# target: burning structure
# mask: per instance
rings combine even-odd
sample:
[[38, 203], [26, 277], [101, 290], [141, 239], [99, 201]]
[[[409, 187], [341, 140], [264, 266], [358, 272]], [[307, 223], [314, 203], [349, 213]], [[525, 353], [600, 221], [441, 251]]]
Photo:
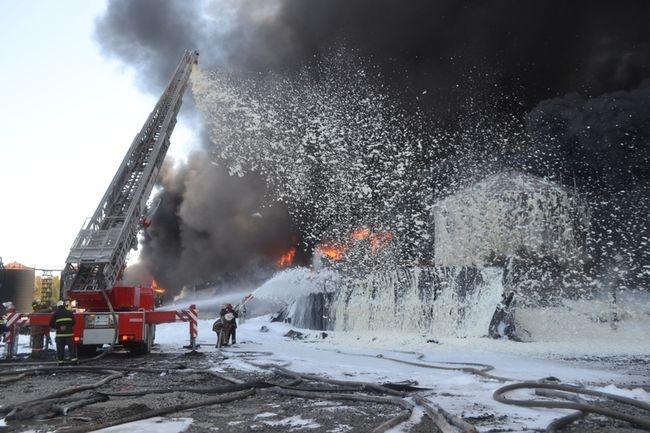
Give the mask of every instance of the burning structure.
[[[331, 329], [365, 331], [379, 330], [431, 334], [443, 337], [479, 337], [487, 334], [516, 336], [515, 326], [526, 327], [523, 323], [515, 323], [514, 306], [540, 306], [569, 297], [577, 297], [585, 283], [579, 279], [584, 273], [586, 235], [589, 223], [588, 210], [576, 194], [549, 181], [519, 172], [505, 172], [492, 176], [438, 202], [433, 209], [435, 225], [435, 266], [396, 266], [390, 269], [348, 273], [338, 281], [335, 295], [325, 291], [297, 297], [285, 315], [298, 326], [312, 327], [326, 326]], [[359, 228], [351, 236], [355, 241], [372, 236]], [[328, 258], [338, 260], [351, 246], [336, 254], [325, 254]]]

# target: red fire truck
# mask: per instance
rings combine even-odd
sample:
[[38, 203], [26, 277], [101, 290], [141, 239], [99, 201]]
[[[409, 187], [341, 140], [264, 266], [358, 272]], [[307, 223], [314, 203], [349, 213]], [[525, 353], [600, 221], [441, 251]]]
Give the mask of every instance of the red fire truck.
[[[149, 223], [147, 202], [170, 144], [170, 139], [188, 82], [191, 71], [198, 60], [198, 51], [186, 51], [164, 92], [139, 133], [135, 137], [122, 162], [92, 217], [82, 227], [71, 249], [62, 274], [62, 299], [76, 302], [74, 337], [81, 352], [91, 352], [105, 344], [119, 343], [134, 353], [148, 353], [154, 341], [156, 325], [180, 320], [190, 322], [191, 344], [194, 348], [196, 333], [196, 311], [193, 307], [188, 310], [155, 311], [155, 293], [152, 287], [140, 286], [134, 287], [121, 285], [120, 281], [125, 267], [128, 252], [137, 246], [137, 233]], [[28, 316], [30, 324], [49, 326], [50, 314], [33, 313]]]

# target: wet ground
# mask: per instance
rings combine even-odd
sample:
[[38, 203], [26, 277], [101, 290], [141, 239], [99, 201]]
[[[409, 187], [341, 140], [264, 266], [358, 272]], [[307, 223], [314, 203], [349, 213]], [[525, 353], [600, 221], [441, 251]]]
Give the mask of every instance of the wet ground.
[[[307, 431], [316, 433], [355, 432], [367, 432], [400, 412], [396, 406], [372, 403], [344, 402], [328, 400], [309, 400], [279, 395], [262, 391], [251, 397], [238, 401], [188, 410], [175, 413], [167, 418], [190, 418], [194, 420], [186, 432], [272, 432]], [[9, 421], [8, 426], [0, 431], [63, 431], [70, 427], [99, 424], [153, 409], [207, 399], [212, 396], [185, 392], [174, 392], [130, 397], [112, 397], [106, 402], [98, 403], [72, 411], [67, 415], [39, 421]], [[17, 382], [5, 384], [0, 401], [1, 406], [13, 405], [71, 387], [95, 382], [107, 374], [60, 372], [27, 377]], [[206, 387], [230, 384], [218, 378], [203, 374], [178, 371], [166, 374], [134, 373], [125, 373], [124, 377], [112, 381], [97, 390], [103, 392], [130, 391], [147, 388], [190, 387]], [[175, 354], [155, 354], [137, 358], [118, 353], [88, 365], [100, 365], [107, 368], [132, 366], [142, 368], [175, 368], [181, 366], [193, 369], [210, 368], [216, 360], [214, 355], [190, 356]], [[273, 374], [260, 374], [228, 369], [223, 374], [245, 381], [264, 380], [276, 383], [287, 382], [287, 378]], [[408, 431], [415, 432], [437, 432], [436, 428], [428, 418], [423, 418]], [[93, 391], [86, 391], [83, 395], [91, 395]]]
[[[192, 419], [186, 432], [312, 432], [317, 433], [368, 432], [400, 412], [396, 406], [373, 403], [325, 400], [310, 400], [279, 395], [263, 390], [244, 400], [181, 411], [165, 416], [162, 421], [181, 418]], [[185, 353], [162, 353], [157, 351], [147, 356], [134, 357], [126, 353], [115, 353], [88, 364], [106, 367], [132, 367], [156, 369], [169, 369], [169, 373], [129, 373], [100, 387], [97, 391], [110, 393], [157, 388], [192, 387], [206, 387], [228, 385], [223, 379], [194, 370], [217, 368], [224, 374], [242, 381], [266, 381], [274, 383], [286, 383], [290, 379], [267, 371], [236, 369], [229, 365], [222, 364], [223, 358], [216, 352], [206, 350], [200, 355]], [[204, 400], [213, 396], [186, 392], [172, 392], [163, 394], [149, 394], [141, 396], [112, 396], [106, 401], [70, 411], [67, 416], [59, 416], [46, 420], [8, 421], [8, 427], [0, 428], [0, 432], [28, 432], [65, 431], [74, 427], [97, 425], [163, 407]], [[58, 372], [25, 377], [18, 381], [1, 385], [0, 406], [17, 405], [67, 388], [95, 382], [107, 375], [84, 372]], [[630, 433], [637, 431], [627, 423], [591, 415], [587, 419], [576, 423], [563, 432]], [[476, 407], [481, 414], [465, 418], [483, 432], [514, 431], [539, 431], [522, 429], [494, 428], [498, 424], [509, 425], [508, 415], [491, 412], [488, 408]], [[428, 417], [416, 412], [409, 422], [401, 426], [400, 432], [418, 433], [439, 431]], [[641, 359], [632, 366], [628, 357], [626, 368], [633, 373], [643, 371], [647, 360]], [[604, 359], [571, 360], [585, 364], [608, 363]], [[9, 370], [6, 364], [0, 364], [0, 372]], [[75, 395], [93, 395], [93, 390]], [[134, 431], [132, 427], [123, 427], [121, 431]], [[430, 392], [431, 399], [435, 400], [436, 392]], [[636, 384], [648, 387], [648, 382]]]

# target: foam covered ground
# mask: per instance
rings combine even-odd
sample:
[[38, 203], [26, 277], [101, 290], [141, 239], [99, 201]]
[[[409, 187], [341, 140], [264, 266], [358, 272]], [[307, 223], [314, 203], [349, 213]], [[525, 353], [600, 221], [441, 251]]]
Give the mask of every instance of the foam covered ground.
[[[496, 403], [491, 394], [502, 384], [457, 371], [446, 371], [407, 365], [385, 359], [357, 355], [384, 355], [417, 362], [415, 352], [424, 354], [423, 362], [475, 362], [495, 365], [494, 374], [520, 380], [535, 380], [552, 375], [567, 383], [583, 384], [607, 391], [650, 402], [650, 394], [641, 387], [650, 385], [648, 379], [619, 366], [615, 369], [603, 355], [614, 356], [619, 360], [650, 356], [650, 347], [648, 341], [604, 341], [524, 343], [479, 338], [469, 339], [441, 340], [440, 344], [428, 343], [422, 335], [379, 335], [329, 332], [325, 339], [318, 331], [300, 330], [308, 335], [306, 340], [293, 340], [283, 336], [293, 327], [283, 323], [270, 323], [268, 315], [248, 320], [238, 327], [238, 347], [225, 349], [226, 353], [240, 350], [267, 351], [274, 354], [257, 358], [257, 362], [291, 363], [288, 368], [303, 372], [321, 374], [340, 379], [355, 379], [376, 382], [416, 380], [420, 386], [432, 389], [431, 399], [452, 413], [467, 417], [478, 417], [493, 413], [495, 421], [479, 426], [482, 431], [506, 425], [519, 431], [543, 428], [554, 419], [569, 412], [560, 410], [527, 409]], [[181, 351], [188, 338], [188, 325], [184, 323], [159, 325], [157, 332], [158, 349], [166, 352]], [[202, 319], [199, 324], [199, 336], [200, 350], [207, 353], [215, 352], [215, 335], [211, 330], [212, 320]], [[251, 371], [259, 370], [245, 361], [234, 356], [214, 367], [220, 369], [226, 367]], [[528, 391], [519, 391], [518, 396], [528, 395]], [[264, 325], [269, 332], [259, 332]], [[507, 420], [498, 417], [507, 415]]]

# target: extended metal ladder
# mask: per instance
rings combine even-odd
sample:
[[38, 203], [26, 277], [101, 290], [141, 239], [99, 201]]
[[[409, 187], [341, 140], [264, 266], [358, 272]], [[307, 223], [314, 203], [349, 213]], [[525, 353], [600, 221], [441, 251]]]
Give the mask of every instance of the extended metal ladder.
[[146, 210], [146, 203], [154, 185], [170, 143], [169, 139], [176, 123], [176, 117], [182, 103], [182, 97], [187, 86], [192, 67], [198, 61], [198, 51], [186, 51], [164, 92], [142, 128], [133, 141], [126, 155], [92, 217], [84, 224], [72, 246], [62, 276], [65, 291], [99, 291], [103, 289], [111, 289], [123, 270], [128, 252], [137, 246], [137, 234], [141, 226], [140, 221]]

